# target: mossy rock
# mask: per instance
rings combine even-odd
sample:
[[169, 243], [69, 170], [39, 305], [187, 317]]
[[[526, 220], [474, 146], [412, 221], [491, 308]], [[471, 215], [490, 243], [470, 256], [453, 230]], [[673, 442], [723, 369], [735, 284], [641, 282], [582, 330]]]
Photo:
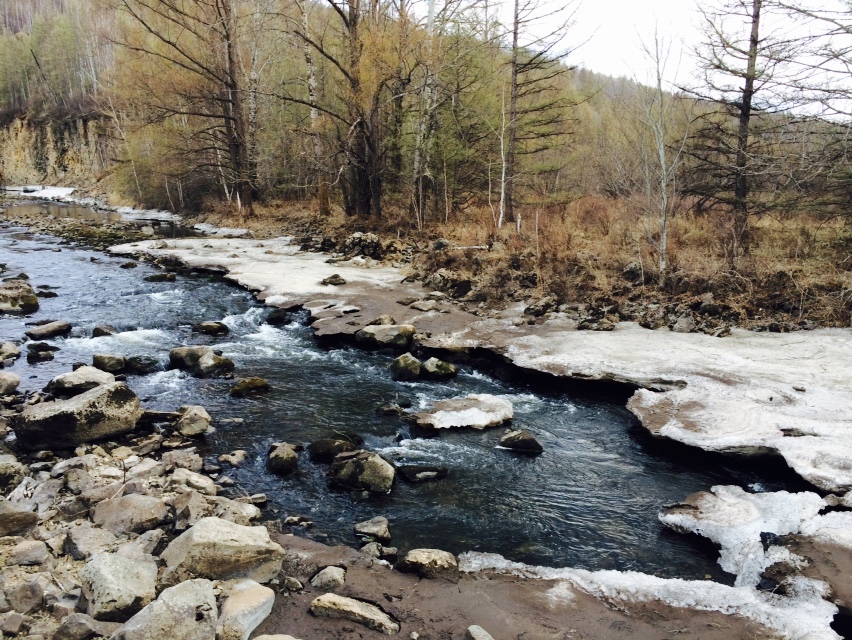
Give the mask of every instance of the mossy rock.
[[240, 380], [232, 387], [229, 393], [230, 396], [239, 398], [266, 393], [271, 389], [268, 381], [260, 377], [249, 377]]

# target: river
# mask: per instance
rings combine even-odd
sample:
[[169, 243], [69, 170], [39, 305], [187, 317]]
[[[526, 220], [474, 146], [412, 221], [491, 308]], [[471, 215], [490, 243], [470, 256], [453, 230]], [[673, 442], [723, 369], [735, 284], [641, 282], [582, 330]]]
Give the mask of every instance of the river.
[[[167, 365], [169, 349], [184, 344], [211, 344], [235, 361], [237, 376], [264, 376], [273, 391], [255, 399], [232, 399], [228, 394], [232, 380], [196, 379], [174, 370], [127, 378], [149, 409], [173, 410], [184, 404], [203, 404], [214, 418], [215, 432], [197, 443], [207, 461], [239, 448], [250, 454], [242, 467], [225, 471], [235, 482], [231, 494], [266, 493], [270, 500], [263, 517], [306, 516], [314, 525], [293, 532], [329, 543], [356, 545], [352, 524], [380, 514], [389, 518], [394, 544], [402, 551], [419, 547], [496, 552], [516, 561], [540, 565], [641, 571], [665, 577], [731, 579], [716, 565], [716, 550], [703, 541], [666, 530], [656, 519], [660, 507], [717, 484], [735, 484], [757, 490], [789, 489], [788, 478], [757, 465], [661, 445], [648, 436], [622, 403], [506, 383], [465, 367], [452, 382], [394, 382], [387, 369], [393, 356], [348, 348], [324, 349], [301, 321], [277, 328], [264, 322], [269, 312], [248, 293], [207, 272], [179, 275], [176, 282], [146, 282], [144, 278], [159, 271], [148, 264], [122, 270], [124, 260], [4, 223], [0, 227], [0, 260], [9, 275], [25, 272], [34, 287], [50, 287], [58, 296], [41, 300], [41, 310], [29, 317], [0, 316], [0, 341], [22, 339], [26, 322], [59, 318], [75, 325], [71, 336], [50, 341], [60, 348], [53, 361], [31, 365], [22, 357], [11, 369], [22, 377], [21, 390], [35, 391], [76, 362], [90, 363], [93, 354], [152, 355]], [[268, 445], [279, 440], [300, 444], [331, 435], [334, 430], [357, 430], [367, 446], [396, 463], [441, 464], [450, 469], [447, 479], [413, 486], [399, 480], [390, 495], [375, 497], [328, 488], [323, 465], [311, 463], [303, 452], [297, 474], [281, 479], [264, 468]], [[501, 430], [452, 432], [435, 439], [414, 439], [401, 419], [377, 414], [377, 406], [403, 396], [417, 406], [468, 393], [493, 393], [511, 399], [515, 408], [514, 425], [526, 428], [544, 445], [545, 453], [533, 459], [495, 448]], [[232, 333], [214, 339], [191, 333], [191, 324], [205, 320], [223, 320]], [[116, 336], [90, 338], [94, 325], [108, 323], [120, 330]], [[157, 231], [169, 235], [181, 234], [180, 228], [163, 224]], [[53, 215], [68, 215], [68, 209], [50, 205]], [[80, 215], [109, 218], [106, 213], [84, 211]]]

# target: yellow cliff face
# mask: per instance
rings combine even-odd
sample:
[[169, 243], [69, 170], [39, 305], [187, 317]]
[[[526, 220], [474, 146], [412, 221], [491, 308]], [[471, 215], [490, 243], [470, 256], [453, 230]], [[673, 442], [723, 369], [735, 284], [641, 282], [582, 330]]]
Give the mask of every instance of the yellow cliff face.
[[26, 118], [16, 118], [0, 130], [0, 183], [11, 184], [40, 184], [81, 186], [93, 183], [106, 169], [108, 160], [112, 155], [108, 150], [109, 140], [104, 123], [96, 119], [79, 118], [62, 122], [41, 122]]

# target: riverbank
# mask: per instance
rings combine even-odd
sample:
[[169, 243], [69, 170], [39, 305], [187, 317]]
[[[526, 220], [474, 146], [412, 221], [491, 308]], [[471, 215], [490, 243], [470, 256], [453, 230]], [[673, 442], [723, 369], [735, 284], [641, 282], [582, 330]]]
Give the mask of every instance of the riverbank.
[[[663, 427], [680, 421], [684, 432], [699, 431], [707, 449], [753, 453], [773, 449], [798, 462], [801, 474], [839, 493], [847, 486], [843, 473], [848, 429], [840, 412], [849, 392], [840, 374], [820, 377], [825, 362], [843, 362], [848, 343], [845, 332], [811, 332], [799, 335], [816, 336], [815, 351], [804, 350], [799, 342], [779, 342], [780, 336], [746, 334], [723, 338], [649, 331], [617, 324], [612, 332], [577, 332], [577, 321], [558, 312], [539, 324], [529, 324], [522, 308], [486, 320], [463, 311], [433, 292], [403, 280], [405, 273], [369, 258], [327, 263], [328, 256], [302, 251], [286, 240], [155, 240], [114, 250], [149, 255], [161, 263], [227, 271], [229, 278], [253, 291], [269, 305], [308, 308], [317, 335], [327, 340], [348, 340], [372, 320], [389, 313], [397, 324], [413, 323], [417, 330], [413, 352], [434, 350], [447, 358], [471, 359], [484, 352], [521, 368], [554, 376], [613, 381], [649, 390], [636, 395], [666, 399], [655, 411], [666, 420], [659, 426], [637, 404], [633, 409], [657, 434], [686, 440], [677, 430], [664, 431]], [[462, 578], [459, 587], [387, 572], [372, 560], [351, 560], [353, 551], [309, 546], [311, 557], [326, 557], [320, 564], [371, 563], [363, 580], [353, 568], [350, 594], [379, 603], [423, 637], [461, 637], [467, 623], [493, 624], [492, 633], [499, 640], [501, 629], [526, 631], [529, 637], [564, 637], [566, 618], [579, 637], [658, 637], [661, 630], [709, 637], [717, 631], [729, 637], [834, 637], [827, 629], [828, 608], [794, 576], [785, 575], [789, 597], [772, 596], [747, 587], [733, 588], [701, 582], [667, 581], [616, 572], [538, 571], [489, 557], [461, 566], [487, 571]], [[305, 640], [322, 628], [322, 637], [370, 637], [374, 633], [336, 620], [317, 619], [308, 613], [313, 591], [278, 593], [273, 613], [260, 630], [291, 633], [299, 628]], [[787, 386], [804, 387], [805, 400], [784, 396], [781, 413], [771, 416], [780, 425], [801, 423], [803, 416], [812, 421], [813, 433], [784, 435], [784, 427], [773, 433], [763, 415], [777, 392], [790, 394]], [[717, 438], [712, 425], [722, 415], [732, 425], [742, 404], [758, 417], [743, 433]], [[818, 537], [816, 523], [799, 522], [797, 531], [785, 531], [765, 518], [756, 532]], [[512, 614], [480, 616], [485, 601], [499, 601]], [[291, 555], [300, 558], [302, 541], [278, 538]], [[311, 578], [315, 570], [309, 564], [289, 577]], [[491, 576], [494, 569], [519, 573], [528, 578]], [[786, 448], [783, 438], [805, 439], [799, 448]], [[794, 363], [776, 372], [775, 359]], [[337, 274], [344, 284], [320, 284]], [[400, 601], [385, 585], [398, 583]], [[732, 390], [713, 404], [718, 389]], [[842, 401], [820, 408], [822, 398]], [[802, 367], [809, 358], [815, 360], [813, 371]], [[842, 589], [829, 597], [844, 602]], [[695, 611], [723, 611], [740, 617]], [[672, 352], [691, 356], [671, 359]]]

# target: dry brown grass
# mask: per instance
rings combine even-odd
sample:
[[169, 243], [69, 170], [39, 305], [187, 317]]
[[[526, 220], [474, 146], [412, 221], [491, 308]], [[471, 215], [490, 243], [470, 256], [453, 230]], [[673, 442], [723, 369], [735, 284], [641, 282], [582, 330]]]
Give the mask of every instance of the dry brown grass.
[[[330, 218], [319, 219], [310, 203], [268, 203], [256, 205], [255, 217], [242, 223], [260, 237], [284, 234], [320, 234], [341, 238], [354, 231], [376, 231], [386, 240], [399, 239], [423, 251], [415, 264], [424, 277], [444, 267], [474, 279], [492, 305], [550, 295], [565, 303], [617, 298], [666, 302], [712, 293], [716, 300], [743, 310], [744, 316], [756, 323], [773, 318], [791, 323], [806, 319], [828, 326], [850, 325], [850, 238], [848, 222], [840, 218], [824, 220], [803, 213], [784, 219], [764, 216], [752, 220], [752, 244], [749, 254], [740, 258], [732, 272], [725, 250], [728, 228], [724, 215], [680, 213], [669, 222], [669, 275], [660, 287], [658, 267], [658, 225], [643, 214], [638, 202], [587, 196], [567, 205], [521, 209], [520, 233], [513, 224], [497, 229], [489, 207], [470, 208], [447, 223], [434, 223], [420, 231], [413, 228], [405, 209], [388, 207], [382, 220], [346, 218], [337, 207]], [[211, 223], [234, 226], [233, 212], [219, 206], [205, 217]], [[430, 241], [443, 236], [455, 247], [471, 247], [430, 253]], [[644, 275], [644, 283], [635, 284], [623, 275], [624, 268], [633, 263]]]

